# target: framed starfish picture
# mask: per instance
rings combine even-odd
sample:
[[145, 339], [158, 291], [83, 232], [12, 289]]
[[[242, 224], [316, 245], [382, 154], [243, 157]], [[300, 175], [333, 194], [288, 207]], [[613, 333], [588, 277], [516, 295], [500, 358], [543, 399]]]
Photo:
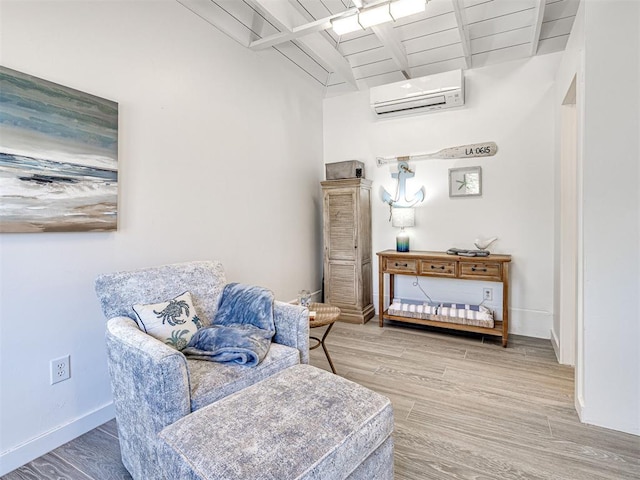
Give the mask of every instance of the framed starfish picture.
[[449, 169], [449, 197], [457, 197], [478, 196], [482, 195], [482, 180], [481, 167], [477, 166], [478, 167], [472, 167]]

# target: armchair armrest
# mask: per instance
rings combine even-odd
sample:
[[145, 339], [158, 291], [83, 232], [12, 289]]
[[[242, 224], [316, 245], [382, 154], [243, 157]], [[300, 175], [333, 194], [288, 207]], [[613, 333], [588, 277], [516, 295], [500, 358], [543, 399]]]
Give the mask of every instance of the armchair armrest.
[[309, 327], [308, 310], [304, 307], [297, 305], [290, 304], [279, 301], [274, 301], [274, 320], [276, 331], [273, 341], [276, 343], [297, 348], [300, 352], [300, 359], [302, 364], [308, 364], [309, 360]]
[[161, 472], [149, 472], [159, 461], [156, 456], [157, 434], [165, 427], [191, 412], [191, 402], [188, 369], [186, 359], [183, 354], [141, 331], [133, 320], [127, 317], [114, 317], [108, 321], [106, 337], [109, 372], [111, 380], [123, 462], [135, 478], [162, 478]]

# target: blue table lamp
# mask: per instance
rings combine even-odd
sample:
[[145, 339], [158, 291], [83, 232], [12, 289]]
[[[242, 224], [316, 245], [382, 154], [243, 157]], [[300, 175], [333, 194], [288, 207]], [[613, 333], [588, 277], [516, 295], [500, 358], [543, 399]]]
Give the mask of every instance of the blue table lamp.
[[392, 226], [401, 228], [401, 230], [396, 237], [396, 250], [399, 252], [409, 252], [409, 234], [403, 229], [406, 227], [411, 227], [415, 226], [415, 209], [410, 207], [394, 207], [392, 210]]

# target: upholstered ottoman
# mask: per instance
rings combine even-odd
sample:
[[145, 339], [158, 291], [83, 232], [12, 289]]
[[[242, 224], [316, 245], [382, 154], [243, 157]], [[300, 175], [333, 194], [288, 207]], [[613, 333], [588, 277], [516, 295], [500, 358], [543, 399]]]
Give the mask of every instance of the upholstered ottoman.
[[360, 479], [391, 480], [393, 476], [393, 410], [387, 398], [348, 380], [308, 365], [296, 365], [199, 410], [164, 428], [160, 433], [160, 462], [168, 479], [231, 480], [271, 479], [276, 480], [305, 479], [321, 480]]

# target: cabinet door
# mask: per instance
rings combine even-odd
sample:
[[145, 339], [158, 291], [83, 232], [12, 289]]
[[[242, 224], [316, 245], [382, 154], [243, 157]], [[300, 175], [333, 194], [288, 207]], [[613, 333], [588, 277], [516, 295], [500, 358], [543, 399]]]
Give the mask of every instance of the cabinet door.
[[358, 239], [358, 246], [360, 258], [363, 263], [370, 262], [372, 257], [371, 222], [371, 190], [362, 188], [360, 191], [360, 201], [358, 207], [359, 226]]
[[365, 307], [372, 304], [373, 300], [372, 291], [372, 264], [370, 260], [362, 264], [362, 298], [359, 307]]
[[354, 190], [340, 190], [327, 193], [325, 197], [325, 235], [326, 247], [329, 260], [345, 260], [356, 261], [356, 227], [357, 223], [356, 216], [356, 199]]
[[330, 262], [328, 264], [326, 274], [326, 297], [328, 302], [337, 306], [349, 306], [353, 307], [357, 305], [357, 274], [355, 264], [346, 262]]

